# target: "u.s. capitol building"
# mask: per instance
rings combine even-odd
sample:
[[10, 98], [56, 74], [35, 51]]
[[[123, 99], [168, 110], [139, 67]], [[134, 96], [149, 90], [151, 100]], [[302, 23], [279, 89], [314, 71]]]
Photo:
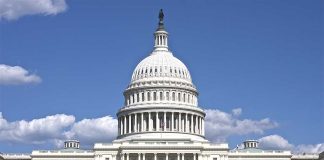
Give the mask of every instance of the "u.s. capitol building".
[[302, 159], [307, 160], [318, 159], [318, 155], [293, 155], [291, 151], [275, 150], [263, 150], [258, 147], [258, 142], [254, 140], [248, 140], [243, 143], [243, 147], [230, 150], [228, 143], [213, 144], [205, 138], [205, 127], [204, 129], [205, 114], [204, 110], [198, 106], [198, 92], [195, 86], [192, 82], [192, 78], [185, 64], [175, 57], [168, 47], [168, 32], [165, 30], [163, 20], [163, 12], [161, 11], [159, 15], [159, 20], [158, 27], [154, 35], [154, 48], [150, 55], [140, 62], [135, 69], [132, 75], [130, 83], [124, 92], [125, 101], [123, 107], [119, 109], [117, 114], [118, 122], [118, 137], [111, 143], [96, 143], [92, 150], [84, 150], [80, 149], [80, 142], [76, 140], [69, 140], [64, 143], [64, 148], [56, 150], [36, 150], [29, 154], [0, 154], [0, 159], [65, 160], [170, 160], [279, 160]]

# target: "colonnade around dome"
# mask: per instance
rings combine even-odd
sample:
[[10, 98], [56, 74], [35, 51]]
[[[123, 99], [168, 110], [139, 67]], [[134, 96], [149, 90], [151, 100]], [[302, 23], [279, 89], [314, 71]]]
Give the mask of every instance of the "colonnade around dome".
[[180, 132], [195, 134], [204, 136], [204, 117], [199, 114], [187, 113], [171, 111], [169, 112], [165, 111], [143, 112], [138, 112], [131, 112], [130, 114], [124, 115], [119, 116], [118, 121], [118, 134], [119, 136], [132, 133], [153, 132]]

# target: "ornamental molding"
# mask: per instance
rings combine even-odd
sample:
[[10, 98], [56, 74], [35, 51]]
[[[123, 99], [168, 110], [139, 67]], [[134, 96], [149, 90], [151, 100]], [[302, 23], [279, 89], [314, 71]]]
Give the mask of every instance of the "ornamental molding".
[[135, 107], [121, 108], [116, 115], [119, 117], [123, 115], [126, 115], [140, 113], [158, 112], [163, 113], [161, 112], [181, 113], [186, 114], [184, 113], [191, 114], [198, 116], [205, 117], [205, 112], [201, 109], [197, 107], [184, 107], [178, 106], [174, 107], [162, 106], [151, 106], [153, 107], [146, 106], [143, 106], [139, 107]]
[[157, 90], [161, 91], [162, 90], [166, 90], [183, 91], [192, 92], [196, 95], [198, 96], [199, 94], [196, 88], [188, 86], [183, 86], [163, 85], [142, 85], [144, 86], [129, 87], [124, 91], [124, 95], [128, 93], [135, 93], [140, 91]]

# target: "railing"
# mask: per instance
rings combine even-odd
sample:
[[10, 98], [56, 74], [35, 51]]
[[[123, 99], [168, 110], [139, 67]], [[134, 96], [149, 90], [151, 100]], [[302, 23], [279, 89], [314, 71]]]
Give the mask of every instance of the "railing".
[[243, 150], [239, 149], [241, 150], [231, 150], [228, 152], [233, 153], [267, 153], [272, 154], [277, 153], [288, 154], [292, 153], [290, 151], [280, 150], [247, 150], [241, 149]]

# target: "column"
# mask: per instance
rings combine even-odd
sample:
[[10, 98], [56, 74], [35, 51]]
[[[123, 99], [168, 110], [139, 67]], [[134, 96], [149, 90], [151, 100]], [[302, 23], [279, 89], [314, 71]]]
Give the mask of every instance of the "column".
[[180, 155], [181, 154], [177, 153], [177, 160], [180, 160]]
[[129, 160], [129, 153], [126, 153], [127, 159], [125, 160]]
[[148, 128], [149, 126], [148, 131], [152, 131], [151, 123], [152, 125], [151, 120], [151, 112], [148, 112], [148, 123], [147, 121], [148, 125]]
[[[147, 97], [147, 91], [144, 91], [144, 102], [146, 102], [148, 98]], [[144, 72], [144, 74], [145, 74], [145, 73]]]
[[141, 160], [145, 160], [145, 153], [143, 153], [143, 159]]
[[124, 155], [125, 157], [124, 153], [121, 153], [120, 156], [121, 160], [124, 160]]
[[193, 114], [191, 114], [191, 121], [190, 119], [191, 128], [190, 132], [193, 133], [194, 129], [193, 131]]
[[185, 113], [185, 132], [188, 132], [188, 127], [189, 129], [188, 124], [188, 115], [189, 114]]
[[202, 160], [202, 156], [199, 152], [198, 156], [198, 160]]
[[137, 126], [138, 128], [137, 121], [137, 113], [135, 113], [134, 119], [135, 117], [134, 122], [134, 132], [137, 132]]
[[156, 131], [159, 131], [159, 119], [158, 112], [156, 112]]
[[124, 134], [128, 133], [127, 132], [126, 128], [127, 130], [127, 119], [126, 114], [124, 117], [123, 115], [124, 123]]
[[196, 153], [193, 153], [193, 160], [196, 160]]
[[181, 160], [186, 160], [184, 158], [185, 154], [186, 153], [182, 153], [182, 157]]
[[202, 117], [200, 117], [199, 121], [200, 119], [200, 129], [199, 132], [200, 130], [199, 134], [202, 134]]
[[204, 124], [205, 126], [204, 122], [204, 118], [202, 118], [202, 135], [205, 135], [205, 127]]
[[154, 153], [154, 160], [157, 160], [157, 153]]
[[[147, 131], [148, 129], [148, 115], [146, 118], [145, 113], [144, 111], [143, 115], [144, 121], [143, 119], [144, 124], [143, 125], [144, 131]], [[146, 114], [149, 115], [149, 113]]]
[[[182, 119], [181, 120], [181, 131], [184, 132], [185, 132], [185, 117]], [[185, 114], [183, 115], [185, 116]]]
[[141, 128], [140, 131], [143, 132], [144, 130], [144, 113], [142, 111], [141, 116], [141, 126], [140, 124]]
[[139, 92], [139, 100], [141, 103], [143, 99], [142, 94], [144, 92]]
[[181, 113], [179, 111], [179, 128], [178, 129], [180, 133], [182, 130], [182, 122]]
[[200, 122], [200, 115], [198, 118], [198, 134], [200, 134], [200, 127], [201, 129]]
[[136, 160], [141, 160], [140, 156], [142, 155], [139, 153], [138, 154], [138, 159]]
[[[131, 118], [132, 120], [131, 115], [132, 114], [128, 115], [129, 120], [128, 118], [129, 122], [128, 126], [129, 128], [128, 127], [129, 131], [128, 133], [131, 133], [131, 127], [132, 129], [131, 125], [132, 127], [131, 121], [132, 123]], [[128, 159], [127, 158], [127, 160], [128, 160]]]
[[123, 133], [123, 117], [121, 115], [120, 120], [120, 135], [124, 134]]
[[173, 131], [174, 129], [174, 112], [171, 112], [171, 126], [170, 131]]
[[194, 116], [196, 117], [195, 121], [196, 119], [195, 128], [195, 133], [198, 133], [198, 115]]
[[168, 160], [168, 153], [166, 153], [166, 160]]
[[[167, 125], [166, 120], [166, 116], [167, 112], [164, 112], [164, 121], [163, 125], [164, 123], [163, 127], [163, 131], [166, 131], [166, 123]], [[170, 126], [169, 125], [169, 127], [170, 127]]]

